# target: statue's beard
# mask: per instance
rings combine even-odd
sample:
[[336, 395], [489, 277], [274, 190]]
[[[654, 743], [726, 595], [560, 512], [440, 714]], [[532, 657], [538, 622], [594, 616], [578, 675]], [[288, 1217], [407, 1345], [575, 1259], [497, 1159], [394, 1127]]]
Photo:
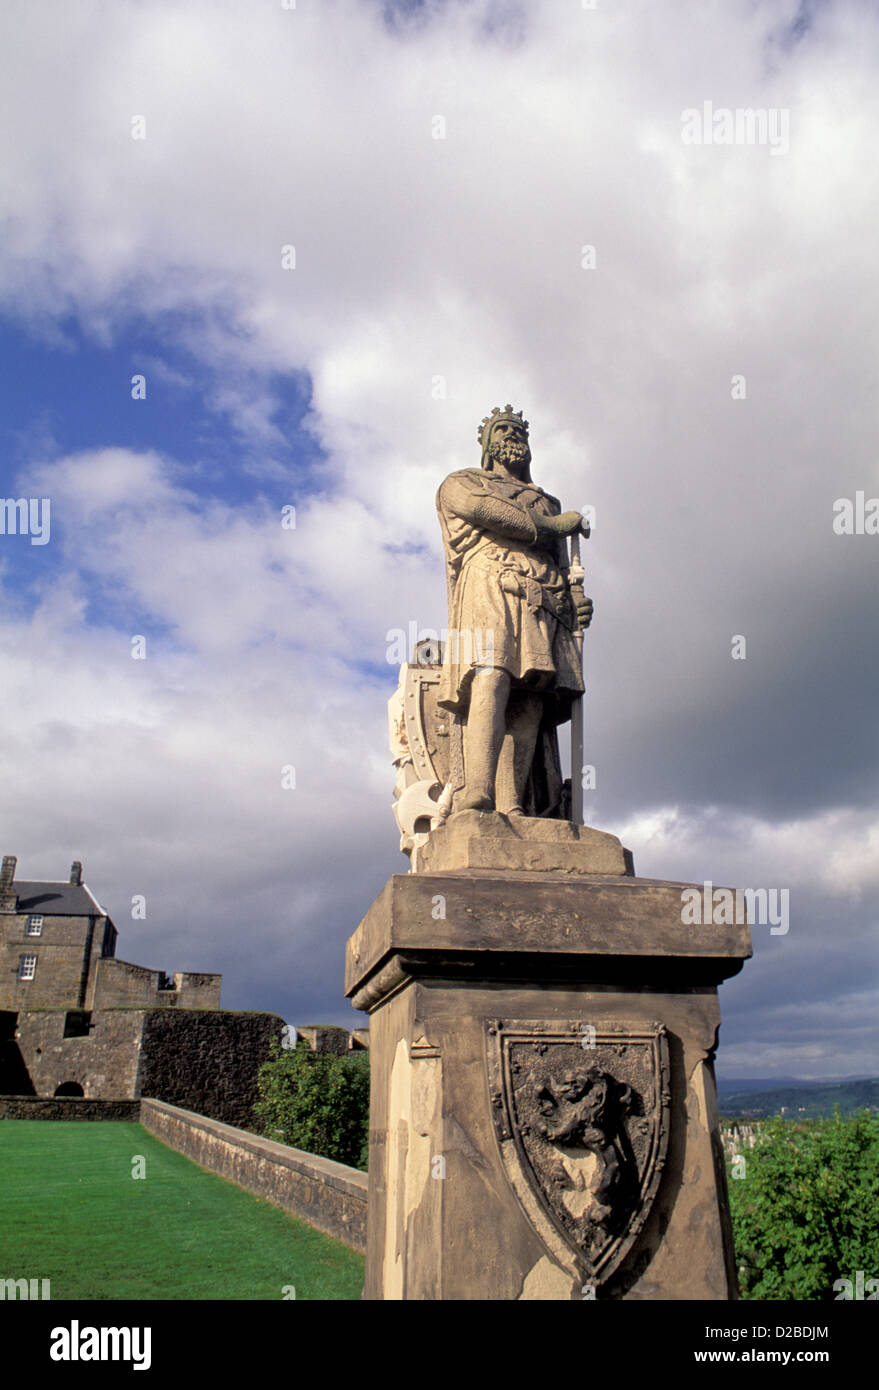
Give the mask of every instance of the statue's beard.
[[523, 473], [522, 464], [526, 471], [531, 457], [528, 445], [516, 440], [499, 440], [491, 442], [490, 455], [493, 462], [501, 464], [517, 474]]

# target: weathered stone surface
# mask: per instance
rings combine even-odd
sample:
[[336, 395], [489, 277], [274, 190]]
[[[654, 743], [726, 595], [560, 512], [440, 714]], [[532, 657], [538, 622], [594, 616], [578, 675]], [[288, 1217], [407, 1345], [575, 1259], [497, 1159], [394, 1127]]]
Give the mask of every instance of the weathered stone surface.
[[233, 1124], [246, 1125], [251, 1122], [259, 1068], [267, 1058], [271, 1040], [281, 1035], [285, 1022], [276, 1015], [217, 1010], [119, 1009], [87, 1011], [83, 1036], [69, 1036], [70, 1010], [41, 1010], [3, 1017], [15, 1020], [15, 1034], [1, 1043], [5, 1077], [18, 1076], [18, 1086], [51, 1097], [60, 1085], [77, 1083], [88, 1099], [136, 1098], [145, 1093]]
[[497, 978], [562, 978], [571, 974], [616, 980], [641, 976], [650, 960], [655, 979], [671, 973], [684, 984], [690, 978], [713, 984], [737, 972], [750, 953], [750, 934], [747, 925], [692, 925], [681, 922], [681, 892], [689, 885], [625, 876], [504, 875], [474, 872], [394, 875], [348, 942], [346, 954], [346, 991], [361, 1009], [372, 1006], [360, 1000], [377, 987], [376, 978], [383, 969], [401, 981], [441, 968], [447, 975], [455, 970]]
[[562, 816], [563, 791], [555, 726], [566, 721], [583, 690], [580, 636], [591, 620], [592, 604], [570, 580], [566, 536], [588, 532], [580, 512], [562, 512], [559, 501], [532, 482], [528, 422], [509, 405], [486, 416], [478, 431], [482, 454], [480, 469], [460, 469], [447, 477], [437, 493], [437, 509], [444, 542], [449, 598], [449, 637], [445, 644], [438, 705], [454, 717], [450, 732], [450, 776], [444, 792], [453, 813], [471, 809]]
[[583, 1020], [580, 1015], [571, 1019], [492, 1019], [487, 1025], [487, 1068], [493, 1124], [508, 1180], [535, 1229], [563, 1267], [572, 1263], [587, 1282], [607, 1285], [626, 1258], [650, 1214], [666, 1161], [670, 1124], [668, 1040], [664, 1025], [620, 1018]]
[[60, 1085], [75, 1083], [82, 1087], [83, 1095], [89, 1099], [135, 1098], [138, 1094], [137, 1080], [145, 1015], [143, 1011], [118, 1009], [97, 1012], [91, 1016], [87, 1034], [77, 1037], [65, 1036], [69, 1010], [30, 1011], [17, 1016], [17, 1047], [36, 1095], [52, 1097]]
[[508, 817], [496, 812], [463, 811], [439, 825], [413, 853], [414, 869], [424, 873], [452, 870], [483, 869], [502, 872], [507, 870], [544, 873], [625, 875], [630, 872], [631, 860], [617, 836], [589, 827], [576, 825], [569, 821], [520, 816]]
[[[389, 705], [390, 744], [397, 773], [395, 814], [413, 873], [392, 878], [347, 944], [346, 992], [372, 1016], [369, 1220], [366, 1296], [373, 1299], [724, 1299], [736, 1296], [725, 1178], [714, 1098], [713, 1056], [720, 1019], [716, 985], [739, 970], [751, 951], [747, 925], [697, 925], [684, 913], [686, 884], [635, 879], [632, 857], [616, 837], [582, 825], [582, 639], [593, 617], [579, 554], [585, 521], [533, 483], [527, 421], [509, 405], [494, 409], [480, 426], [481, 469], [460, 469], [443, 480], [437, 498], [448, 580], [449, 626], [440, 642], [415, 647]], [[570, 718], [572, 782], [563, 782], [556, 728]]]
[[188, 1009], [219, 1009], [222, 975], [199, 972], [176, 972], [169, 979], [164, 973], [110, 957], [95, 962], [93, 986], [88, 999], [93, 1008], [129, 1007], [134, 1008], [180, 1007]]
[[183, 1011], [151, 1010], [145, 1016], [137, 1093], [182, 1106], [231, 1125], [249, 1125], [253, 1119], [253, 1106], [258, 1096], [257, 1079], [259, 1068], [267, 1058], [272, 1039], [280, 1038], [285, 1022], [274, 1014], [200, 1010]]
[[[580, 769], [582, 765], [582, 639], [592, 619], [592, 603], [583, 592], [578, 539], [590, 531], [579, 511], [562, 512], [559, 501], [532, 482], [528, 422], [510, 405], [495, 408], [480, 425], [481, 467], [457, 470], [446, 478], [437, 493], [437, 510], [444, 543], [450, 620], [440, 641], [422, 640], [401, 667], [399, 688], [389, 703], [390, 746], [397, 773], [395, 814], [401, 834], [401, 850], [414, 858], [449, 817], [473, 810], [581, 822], [582, 816]], [[433, 868], [507, 867], [505, 849], [494, 839], [467, 854], [431, 864]], [[564, 865], [550, 849], [533, 846], [515, 868], [590, 872], [577, 853]], [[573, 717], [572, 765], [579, 770], [573, 786], [563, 781], [557, 729]], [[601, 862], [594, 871], [625, 872], [625, 866]]]
[[351, 1035], [348, 1029], [332, 1025], [297, 1025], [297, 1035], [307, 1042], [312, 1050], [319, 1053], [345, 1057], [351, 1049]]
[[[502, 875], [413, 874], [392, 879], [349, 943], [347, 992], [371, 1011], [372, 1084], [369, 1234], [365, 1296], [372, 1299], [581, 1299], [586, 1285], [601, 1299], [726, 1299], [735, 1296], [725, 1178], [714, 1100], [713, 1055], [720, 1018], [715, 984], [738, 971], [751, 950], [747, 926], [690, 927], [680, 923], [682, 885], [620, 877], [572, 880], [559, 875]], [[500, 1110], [512, 1126], [506, 1138], [492, 1086], [492, 1033], [522, 1031], [543, 1061], [517, 1100], [508, 1082]], [[659, 1026], [668, 1056], [653, 1078], [635, 1058]], [[526, 1133], [539, 1079], [547, 1132], [542, 1153]], [[613, 1119], [595, 1096], [605, 1084], [618, 1109]], [[596, 1044], [575, 1063], [577, 1030]], [[619, 1156], [631, 1148], [628, 1176]], [[535, 1200], [522, 1205], [529, 1184]]]
[[209, 1170], [270, 1201], [361, 1253], [366, 1249], [366, 1217], [367, 1175], [352, 1168], [149, 1098], [142, 1099], [139, 1118], [146, 1129], [163, 1142]]

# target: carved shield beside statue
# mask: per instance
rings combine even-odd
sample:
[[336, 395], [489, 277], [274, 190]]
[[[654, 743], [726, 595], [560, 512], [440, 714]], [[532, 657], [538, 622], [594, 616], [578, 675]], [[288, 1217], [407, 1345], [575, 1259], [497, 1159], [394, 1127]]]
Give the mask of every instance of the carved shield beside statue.
[[519, 1201], [553, 1258], [589, 1283], [600, 1286], [620, 1268], [647, 1219], [660, 1182], [667, 1149], [669, 1099], [667, 1038], [662, 1025], [604, 1026], [581, 1019], [570, 1023], [494, 1020], [487, 1027], [487, 1065], [493, 1122], [505, 1169]]
[[[401, 835], [400, 848], [416, 865], [418, 849], [451, 812], [453, 795], [464, 783], [461, 719], [438, 704], [442, 678], [443, 643], [436, 639], [424, 639], [416, 645], [412, 662], [401, 665], [397, 690], [388, 702], [390, 747], [397, 772], [394, 813]], [[570, 819], [570, 780], [562, 781], [556, 727], [548, 717], [541, 723], [535, 756], [524, 799], [526, 814], [536, 817]]]
[[438, 641], [424, 640], [416, 645], [413, 662], [401, 666], [398, 687], [388, 704], [390, 745], [397, 773], [394, 812], [401, 835], [400, 849], [411, 856], [432, 828], [448, 814], [448, 797], [440, 801], [443, 791], [450, 783], [451, 763], [451, 733], [454, 717], [437, 706], [441, 673], [441, 645]]

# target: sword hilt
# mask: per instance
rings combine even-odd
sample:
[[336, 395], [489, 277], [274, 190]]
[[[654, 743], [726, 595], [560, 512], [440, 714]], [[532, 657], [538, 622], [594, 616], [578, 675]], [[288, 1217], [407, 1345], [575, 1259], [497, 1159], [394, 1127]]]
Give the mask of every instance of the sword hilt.
[[[579, 531], [571, 534], [570, 540], [571, 550], [568, 572], [568, 578], [569, 588], [574, 598], [584, 598], [585, 594], [583, 586], [585, 578], [585, 572], [582, 565], [580, 555], [580, 535]], [[583, 630], [578, 621], [576, 632], [578, 640], [582, 642]]]

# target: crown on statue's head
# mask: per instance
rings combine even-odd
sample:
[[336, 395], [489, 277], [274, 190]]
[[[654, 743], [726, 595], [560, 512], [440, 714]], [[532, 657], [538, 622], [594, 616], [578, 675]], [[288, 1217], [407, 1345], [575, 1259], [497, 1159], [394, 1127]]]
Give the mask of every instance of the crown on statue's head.
[[502, 411], [499, 407], [494, 407], [490, 414], [484, 417], [477, 431], [477, 437], [480, 444], [484, 446], [488, 441], [495, 425], [502, 422], [518, 424], [527, 432], [529, 428], [529, 422], [523, 419], [522, 412], [515, 412], [511, 404], [506, 404]]

